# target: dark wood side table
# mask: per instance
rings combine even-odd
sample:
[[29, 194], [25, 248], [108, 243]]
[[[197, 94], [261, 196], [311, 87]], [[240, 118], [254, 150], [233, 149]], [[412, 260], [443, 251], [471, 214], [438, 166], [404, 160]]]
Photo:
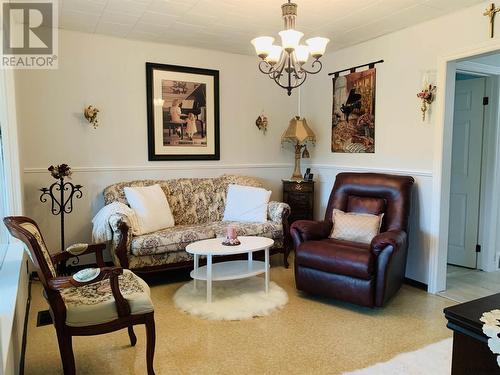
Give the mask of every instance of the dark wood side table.
[[445, 316], [448, 321], [447, 325], [453, 332], [452, 375], [466, 375], [500, 374], [500, 368], [497, 363], [496, 355], [491, 352], [488, 346], [488, 337], [482, 333], [482, 327], [483, 323], [479, 320], [483, 313], [491, 310], [500, 308], [500, 294], [496, 294], [490, 296], [453, 306], [444, 309]]
[[294, 221], [303, 219], [304, 220], [313, 220], [314, 194], [314, 181], [302, 181], [282, 180], [283, 184], [283, 194], [282, 201], [291, 207], [291, 212], [288, 218], [288, 228], [286, 228], [285, 239], [285, 252], [284, 256], [285, 260], [285, 267], [288, 268], [288, 256], [292, 247], [292, 240], [289, 231], [289, 227]]
[[289, 224], [290, 224], [297, 220], [313, 220], [314, 196], [314, 181], [301, 181], [283, 180], [283, 202], [287, 203], [291, 208], [291, 212], [289, 218]]

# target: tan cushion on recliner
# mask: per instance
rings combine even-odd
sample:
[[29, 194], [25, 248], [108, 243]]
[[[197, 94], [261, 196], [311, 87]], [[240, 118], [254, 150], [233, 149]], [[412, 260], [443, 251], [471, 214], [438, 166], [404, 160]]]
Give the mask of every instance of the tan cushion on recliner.
[[[69, 326], [78, 327], [95, 325], [112, 321], [118, 318], [115, 301], [112, 294], [110, 286], [109, 278], [95, 283], [78, 287], [71, 287], [61, 291], [61, 296], [65, 304], [67, 312], [66, 319], [66, 324]], [[129, 303], [132, 315], [142, 314], [154, 311], [153, 306], [150, 296], [150, 290], [146, 282], [129, 270], [124, 269], [123, 274], [119, 276], [119, 284], [120, 290], [124, 297]]]

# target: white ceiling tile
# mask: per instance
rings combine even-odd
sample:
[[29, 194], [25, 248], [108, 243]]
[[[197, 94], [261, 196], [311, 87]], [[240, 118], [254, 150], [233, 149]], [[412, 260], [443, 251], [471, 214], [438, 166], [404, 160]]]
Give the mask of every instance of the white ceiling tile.
[[87, 13], [83, 12], [71, 11], [62, 11], [59, 15], [59, 27], [64, 28], [87, 32], [94, 32], [100, 17], [98, 14]]
[[126, 37], [130, 33], [131, 29], [130, 25], [126, 25], [114, 23], [106, 22], [100, 22], [97, 27], [95, 31], [96, 33], [100, 33], [110, 35], [121, 37]]
[[162, 13], [148, 11], [143, 14], [144, 15], [140, 18], [140, 22], [144, 23], [148, 23], [161, 26], [168, 26], [172, 24], [178, 20], [179, 16], [178, 16]]
[[89, 13], [98, 13], [102, 12], [106, 5], [107, 0], [89, 0], [85, 1], [79, 0], [61, 0], [59, 3], [59, 9], [65, 11], [77, 11]]
[[107, 11], [126, 14], [132, 16], [142, 16], [144, 12], [148, 9], [150, 2], [149, 0], [143, 2], [136, 0], [108, 0], [107, 4], [105, 8]]
[[184, 14], [196, 5], [196, 1], [192, 2], [188, 1], [179, 1], [157, 0], [153, 0], [149, 8], [150, 11], [169, 14], [175, 15], [178, 14]]
[[111, 23], [118, 24], [129, 25], [133, 26], [139, 20], [140, 16], [133, 15], [129, 15], [124, 13], [118, 12], [112, 12], [107, 10], [102, 13], [102, 14], [99, 22], [106, 23]]
[[148, 33], [157, 35], [158, 37], [166, 33], [168, 33], [170, 27], [166, 26], [158, 25], [148, 23], [138, 22], [131, 31], [131, 33], [135, 32], [142, 33]]
[[[108, 0], [60, 0], [60, 27], [88, 32], [93, 32], [137, 39], [215, 49], [244, 54], [253, 54], [253, 50], [249, 42], [252, 38], [262, 35], [271, 35], [279, 42], [278, 32], [283, 28], [280, 5], [284, 0]], [[313, 36], [324, 36], [333, 39], [329, 49], [343, 47], [368, 40], [472, 5], [482, 3], [482, 0], [297, 0], [298, 8], [297, 29], [305, 33], [305, 38]]]

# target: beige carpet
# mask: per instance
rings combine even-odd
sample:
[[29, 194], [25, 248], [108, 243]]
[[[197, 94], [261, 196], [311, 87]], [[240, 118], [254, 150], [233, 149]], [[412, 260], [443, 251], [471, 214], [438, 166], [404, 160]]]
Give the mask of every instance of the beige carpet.
[[[280, 258], [274, 258], [270, 277], [288, 292], [289, 302], [283, 309], [265, 317], [242, 321], [208, 321], [185, 314], [176, 309], [172, 301], [175, 291], [188, 280], [187, 273], [167, 273], [146, 279], [152, 287], [152, 295], [156, 310], [157, 340], [155, 359], [156, 374], [335, 374], [367, 367], [376, 363], [388, 361], [399, 353], [413, 351], [451, 336], [442, 313], [443, 308], [454, 302], [406, 285], [384, 310], [361, 308], [348, 304], [303, 295], [295, 290], [292, 268], [286, 269], [280, 266]], [[145, 374], [145, 347], [144, 328], [136, 327], [137, 347], [130, 347], [126, 330], [105, 335], [74, 338], [77, 374]], [[62, 374], [54, 326], [36, 327], [36, 313], [46, 308], [40, 284], [35, 282], [32, 288], [32, 302], [29, 320], [26, 360], [26, 375], [38, 374], [43, 375]]]

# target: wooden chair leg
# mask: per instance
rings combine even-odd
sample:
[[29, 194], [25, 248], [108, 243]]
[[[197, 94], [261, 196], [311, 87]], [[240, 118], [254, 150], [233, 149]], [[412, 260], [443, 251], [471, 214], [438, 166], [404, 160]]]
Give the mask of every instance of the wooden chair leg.
[[56, 329], [58, 341], [59, 349], [61, 357], [63, 368], [64, 375], [75, 375], [76, 373], [75, 362], [73, 350], [72, 345], [72, 338], [70, 334], [65, 333], [63, 329]]
[[146, 328], [147, 344], [146, 351], [147, 371], [148, 375], [155, 375], [153, 365], [155, 346], [155, 326], [154, 317], [153, 313], [146, 318], [146, 322], [145, 324]]
[[135, 346], [137, 341], [137, 339], [133, 329], [133, 326], [129, 326], [128, 328], [128, 332], [131, 344], [131, 346]]

